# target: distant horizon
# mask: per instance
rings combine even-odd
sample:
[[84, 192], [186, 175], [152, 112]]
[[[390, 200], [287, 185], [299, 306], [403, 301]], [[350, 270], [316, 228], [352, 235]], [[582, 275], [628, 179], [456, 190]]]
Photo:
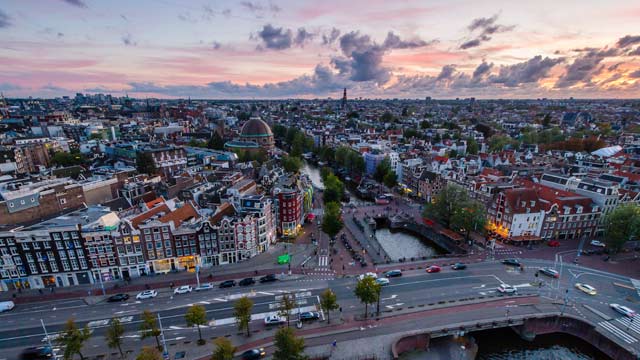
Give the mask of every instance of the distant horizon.
[[182, 3], [165, 0], [114, 1], [80, 0], [6, 0], [0, 10], [0, 90], [9, 98], [41, 97], [52, 98], [72, 93], [110, 93], [119, 97], [127, 93], [136, 98], [266, 99], [325, 98], [347, 87], [351, 98], [366, 97], [371, 99], [416, 98], [539, 99], [634, 99], [640, 95], [640, 3], [632, 0], [542, 0], [536, 1], [408, 0], [397, 3], [380, 0], [326, 1], [261, 0], [227, 1], [194, 0]]

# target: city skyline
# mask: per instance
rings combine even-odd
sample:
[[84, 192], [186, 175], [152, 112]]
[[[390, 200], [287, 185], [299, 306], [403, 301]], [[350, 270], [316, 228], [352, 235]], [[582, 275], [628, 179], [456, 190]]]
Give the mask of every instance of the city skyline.
[[384, 98], [461, 97], [492, 98], [637, 98], [640, 90], [640, 36], [635, 25], [640, 17], [640, 5], [631, 1], [566, 1], [559, 4], [550, 1], [519, 3], [487, 1], [480, 4], [469, 1], [407, 1], [392, 4], [380, 1], [342, 3], [327, 1], [320, 4], [288, 1], [194, 2], [151, 1], [134, 3], [61, 0], [57, 1], [9, 1], [0, 7], [0, 90], [7, 97], [73, 95], [77, 92], [166, 98], [183, 97], [221, 99], [341, 97], [342, 88], [348, 88], [350, 97]]

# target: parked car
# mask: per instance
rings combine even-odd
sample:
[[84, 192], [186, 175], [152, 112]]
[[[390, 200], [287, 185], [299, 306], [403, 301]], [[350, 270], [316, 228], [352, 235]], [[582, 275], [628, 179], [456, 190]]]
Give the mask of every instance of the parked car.
[[401, 277], [402, 275], [402, 271], [398, 269], [394, 269], [396, 270], [390, 270], [384, 273], [383, 275], [388, 278], [395, 277]]
[[234, 280], [227, 280], [225, 281], [224, 281], [219, 284], [219, 288], [227, 288], [232, 287], [236, 285], [236, 281]]
[[195, 291], [201, 291], [210, 290], [214, 288], [214, 287], [213, 283], [203, 283], [199, 286], [195, 288]]
[[636, 312], [625, 306], [613, 303], [614, 304], [610, 304], [610, 307], [619, 313], [628, 317], [633, 318], [636, 314]]
[[451, 268], [454, 270], [463, 270], [467, 268], [467, 265], [462, 263], [456, 263], [451, 266]]
[[20, 360], [36, 360], [51, 359], [55, 358], [53, 350], [48, 346], [43, 346], [39, 347], [31, 347], [23, 350], [20, 356]]
[[270, 315], [266, 317], [265, 317], [264, 321], [265, 325], [277, 325], [282, 324], [286, 322], [286, 319], [283, 317], [276, 315]]
[[158, 294], [156, 290], [146, 290], [142, 292], [138, 294], [137, 293], [136, 299], [140, 300], [147, 299], [155, 298], [157, 295]]
[[388, 278], [381, 277], [376, 279], [376, 283], [380, 284], [382, 286], [388, 285], [390, 282]]
[[266, 356], [266, 352], [265, 352], [264, 348], [257, 348], [253, 349], [247, 350], [241, 354], [241, 359], [244, 360], [255, 360], [263, 358]]
[[259, 279], [260, 283], [264, 283], [273, 282], [277, 281], [277, 278], [275, 274], [269, 274], [264, 276], [263, 276]]
[[605, 246], [607, 245], [602, 242], [597, 240], [593, 240], [589, 243], [593, 246], [600, 247], [607, 247]]
[[239, 285], [242, 286], [247, 286], [255, 284], [255, 280], [252, 278], [247, 278], [240, 280]]
[[3, 301], [1, 302], [0, 303], [0, 313], [11, 310], [15, 307], [15, 303], [12, 301]]
[[553, 269], [546, 267], [544, 268], [540, 268], [539, 271], [541, 273], [548, 276], [555, 278], [559, 278], [559, 272]]
[[519, 260], [514, 258], [509, 258], [511, 259], [503, 259], [501, 263], [506, 265], [515, 266], [520, 266], [521, 264]]
[[307, 321], [316, 320], [320, 318], [320, 314], [317, 312], [310, 311], [308, 312], [304, 312], [300, 313], [299, 318], [302, 321]]
[[509, 294], [516, 293], [518, 289], [510, 285], [503, 283], [498, 287], [498, 291], [501, 293]]
[[371, 272], [368, 272], [364, 274], [360, 274], [358, 277], [359, 280], [363, 280], [366, 276], [367, 277], [377, 278], [377, 275], [375, 273]]
[[556, 240], [552, 240], [548, 242], [547, 241], [547, 245], [551, 247], [558, 247], [560, 246], [560, 242]]
[[426, 270], [427, 273], [436, 273], [441, 271], [441, 269], [440, 267], [436, 265], [433, 265], [426, 268]]
[[594, 287], [587, 284], [581, 283], [576, 283], [575, 286], [577, 289], [589, 295], [591, 295], [593, 296], [597, 294], [597, 292], [595, 288]]
[[128, 300], [130, 296], [128, 294], [124, 294], [120, 293], [122, 294], [117, 294], [110, 296], [107, 300], [107, 302], [120, 302]]
[[191, 293], [193, 289], [190, 285], [185, 285], [179, 287], [174, 290], [174, 295], [183, 294]]

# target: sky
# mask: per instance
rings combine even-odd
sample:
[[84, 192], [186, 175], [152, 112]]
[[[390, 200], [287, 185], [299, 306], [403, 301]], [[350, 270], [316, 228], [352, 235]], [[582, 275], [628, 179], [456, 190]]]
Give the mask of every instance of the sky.
[[78, 93], [107, 93], [137, 97], [232, 99], [301, 98], [340, 98], [345, 87], [350, 98], [465, 98], [640, 98], [640, 2], [636, 0], [531, 0], [506, 1], [488, 0], [337, 0], [308, 1], [269, 0], [225, 1], [201, 0], [3, 0], [0, 4], [0, 91], [7, 97], [53, 97]]

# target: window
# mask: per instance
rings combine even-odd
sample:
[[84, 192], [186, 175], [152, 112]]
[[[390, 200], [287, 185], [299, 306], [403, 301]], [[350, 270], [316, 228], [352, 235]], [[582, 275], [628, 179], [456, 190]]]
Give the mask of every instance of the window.
[[165, 240], [165, 242], [164, 243], [166, 248], [171, 248], [171, 241], [169, 240]]
[[156, 245], [156, 249], [162, 249], [162, 244], [161, 242], [157, 242]]
[[78, 270], [78, 264], [77, 260], [73, 259], [71, 261], [71, 265], [73, 269], [74, 270]]
[[166, 233], [169, 231], [169, 227], [166, 227], [166, 226], [162, 228], [162, 231]]
[[70, 269], [69, 262], [65, 260], [62, 261], [63, 269], [65, 271], [69, 271]]
[[51, 249], [51, 243], [48, 241], [44, 241], [43, 244], [44, 248], [47, 249]]
[[60, 198], [59, 200], [60, 204], [66, 204], [66, 199], [64, 198]]
[[31, 273], [34, 274], [38, 274], [38, 272], [37, 267], [35, 263], [29, 263], [29, 268]]
[[150, 229], [146, 228], [148, 229], [144, 229], [144, 234], [150, 234]]
[[64, 247], [62, 242], [60, 241], [56, 241], [55, 244], [56, 242], [56, 247], [58, 250], [62, 250]]
[[178, 256], [182, 256], [183, 254], [182, 249], [178, 248], [176, 251], [176, 255]]
[[87, 267], [87, 263], [85, 259], [84, 258], [80, 258], [80, 264], [82, 269], [86, 269]]
[[25, 242], [20, 245], [22, 245], [22, 249], [25, 250], [29, 250], [29, 247], [28, 243]]
[[149, 242], [145, 245], [147, 245], [147, 250], [153, 250], [153, 243]]
[[40, 243], [38, 242], [33, 242], [33, 249], [35, 250], [39, 250], [40, 248]]
[[172, 250], [169, 248], [165, 250], [166, 256], [167, 257], [172, 257]]

